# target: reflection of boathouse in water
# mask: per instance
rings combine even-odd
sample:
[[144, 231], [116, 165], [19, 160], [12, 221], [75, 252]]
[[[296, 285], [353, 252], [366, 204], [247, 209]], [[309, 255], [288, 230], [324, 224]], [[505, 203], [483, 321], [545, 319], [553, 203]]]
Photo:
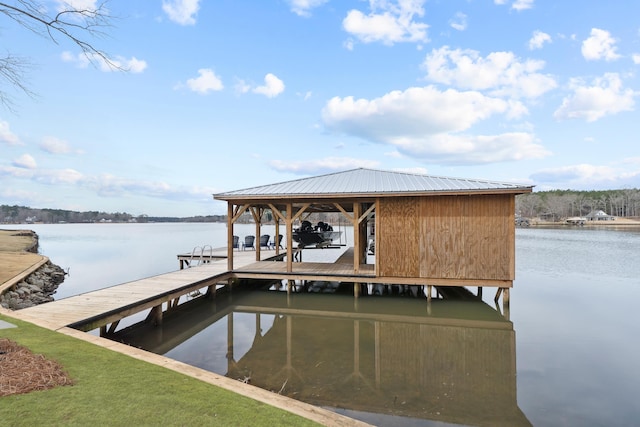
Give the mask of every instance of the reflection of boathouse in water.
[[[427, 298], [431, 298], [431, 287], [459, 286], [484, 288], [497, 287], [496, 300], [502, 293], [503, 303], [508, 304], [509, 292], [515, 276], [515, 195], [532, 191], [532, 187], [492, 181], [451, 178], [366, 169], [356, 169], [348, 171], [217, 194], [215, 198], [228, 203], [228, 241], [227, 248], [228, 268], [236, 278], [262, 279], [319, 280], [354, 282], [354, 293], [357, 297], [362, 283], [370, 283], [427, 286]], [[296, 255], [292, 237], [295, 221], [301, 221], [314, 212], [335, 212], [341, 214], [354, 229], [352, 266], [341, 264], [330, 267], [320, 263], [294, 262]], [[261, 225], [270, 211], [275, 222], [277, 236], [281, 225], [286, 228], [286, 262], [261, 262], [260, 247], [256, 248], [256, 263], [234, 270], [233, 226], [245, 212], [250, 212], [256, 224], [256, 235], [261, 235]], [[375, 228], [375, 251], [373, 263], [367, 263], [369, 224]]]
[[[385, 417], [399, 417], [478, 426], [531, 426], [517, 404], [515, 331], [512, 323], [481, 301], [438, 300], [433, 302], [429, 315], [419, 300], [411, 298], [367, 298], [355, 303], [344, 295], [296, 294], [289, 298], [281, 292], [252, 291], [220, 299], [214, 312], [205, 302], [192, 301], [201, 308], [192, 308], [168, 316], [160, 327], [136, 331], [133, 327], [118, 333], [120, 339], [158, 353], [166, 353], [217, 322], [221, 322], [217, 334], [226, 332], [226, 365], [218, 366], [219, 373], [318, 406], [362, 413], [357, 418], [394, 424], [399, 420]], [[253, 333], [250, 347], [239, 350], [233, 347], [243, 336], [248, 337]], [[203, 366], [214, 352], [210, 347], [210, 338], [205, 340], [202, 358]], [[189, 358], [194, 358], [192, 344], [187, 351]]]

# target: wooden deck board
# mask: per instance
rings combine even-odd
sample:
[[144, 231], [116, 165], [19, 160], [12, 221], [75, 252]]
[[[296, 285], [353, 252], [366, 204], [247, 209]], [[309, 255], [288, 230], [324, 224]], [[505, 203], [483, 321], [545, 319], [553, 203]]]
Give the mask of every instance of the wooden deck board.
[[225, 262], [221, 263], [211, 263], [188, 269], [171, 272], [85, 293], [29, 308], [21, 310], [21, 314], [28, 317], [45, 321], [58, 328], [73, 324], [124, 308], [138, 305], [146, 301], [162, 298], [163, 295], [170, 294], [181, 288], [195, 286], [199, 283], [214, 280], [218, 276], [228, 273]]

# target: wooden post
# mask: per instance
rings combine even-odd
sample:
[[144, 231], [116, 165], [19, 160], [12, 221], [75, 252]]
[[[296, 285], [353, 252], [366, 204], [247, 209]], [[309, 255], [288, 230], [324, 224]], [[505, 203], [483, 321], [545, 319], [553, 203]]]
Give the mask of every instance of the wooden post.
[[432, 298], [432, 285], [427, 285], [427, 302], [430, 303]]
[[360, 288], [361, 284], [356, 282], [354, 282], [353, 289], [355, 298], [359, 298], [360, 294]]
[[352, 224], [354, 232], [354, 255], [353, 259], [354, 263], [354, 273], [358, 273], [360, 269], [361, 259], [361, 247], [362, 243], [361, 241], [360, 224], [358, 220], [360, 216], [361, 208], [360, 203], [353, 203], [353, 217]]
[[253, 213], [255, 224], [255, 233], [256, 237], [254, 243], [256, 250], [256, 262], [261, 260], [260, 240], [261, 232], [261, 228], [262, 212], [261, 208], [253, 208], [254, 215]]
[[207, 291], [205, 296], [208, 298], [215, 298], [217, 291], [216, 293], [216, 288], [217, 284], [212, 284], [214, 285], [210, 285], [207, 287]]
[[508, 288], [504, 288], [503, 293], [503, 311], [505, 314], [505, 316], [508, 316], [508, 314], [510, 306], [510, 289]]
[[228, 202], [227, 217], [227, 255], [228, 271], [233, 271], [233, 226], [234, 222], [233, 217], [233, 206], [231, 202]]
[[163, 314], [162, 308], [162, 304], [155, 306], [151, 309], [151, 310], [148, 316], [148, 319], [152, 321], [155, 326], [158, 326], [162, 324]]
[[479, 299], [482, 299], [483, 291], [483, 287], [481, 286], [478, 287], [477, 295]]
[[291, 273], [293, 268], [292, 264], [293, 250], [293, 244], [292, 233], [293, 235], [292, 204], [287, 202], [286, 211], [286, 219], [285, 217], [287, 236], [287, 272]]

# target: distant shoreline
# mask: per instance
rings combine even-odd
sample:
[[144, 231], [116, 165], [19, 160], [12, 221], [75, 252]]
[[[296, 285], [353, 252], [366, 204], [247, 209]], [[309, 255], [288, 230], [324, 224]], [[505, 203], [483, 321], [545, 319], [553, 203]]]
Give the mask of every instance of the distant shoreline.
[[545, 221], [537, 219], [530, 219], [528, 224], [532, 227], [575, 227], [579, 228], [583, 227], [594, 228], [610, 228], [633, 227], [640, 226], [640, 220], [637, 220], [625, 218], [615, 218], [617, 219], [607, 221], [603, 220], [597, 221], [587, 221], [582, 225], [567, 224], [563, 221]]

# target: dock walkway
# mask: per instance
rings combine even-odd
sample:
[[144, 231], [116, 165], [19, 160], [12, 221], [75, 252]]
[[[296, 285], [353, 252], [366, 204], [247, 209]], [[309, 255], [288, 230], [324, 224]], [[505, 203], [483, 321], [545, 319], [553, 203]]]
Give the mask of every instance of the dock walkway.
[[[273, 279], [302, 280], [355, 280], [352, 265], [341, 263], [322, 263], [296, 262], [292, 272], [286, 273], [286, 262], [276, 262], [283, 258], [268, 250], [262, 253], [264, 261], [256, 261], [255, 251], [239, 251], [234, 253], [234, 271], [228, 271], [227, 261], [220, 251], [213, 251], [205, 262], [191, 267], [113, 286], [89, 292], [20, 310], [21, 317], [54, 330], [70, 327], [84, 331], [89, 331], [111, 325], [111, 330], [115, 330], [120, 320], [137, 313], [151, 309], [156, 322], [161, 322], [163, 306], [168, 310], [177, 305], [180, 297], [191, 294], [205, 288], [212, 291], [219, 285], [226, 285], [230, 279]], [[373, 266], [369, 266], [371, 271], [363, 273], [359, 278], [365, 280], [373, 275]], [[337, 256], [344, 260], [345, 252], [341, 251]]]

